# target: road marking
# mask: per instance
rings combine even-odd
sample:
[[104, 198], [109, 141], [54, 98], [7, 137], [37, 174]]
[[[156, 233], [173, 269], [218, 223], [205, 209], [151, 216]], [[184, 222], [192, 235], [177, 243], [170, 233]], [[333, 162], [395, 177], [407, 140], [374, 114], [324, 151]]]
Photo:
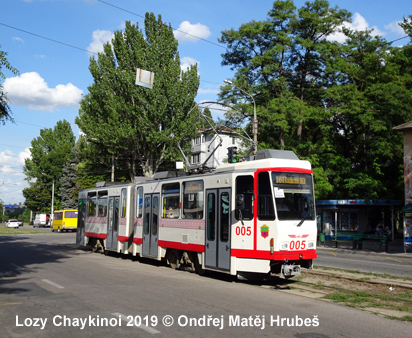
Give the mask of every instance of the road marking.
[[0, 306], [14, 305], [18, 305], [23, 303], [13, 302], [0, 302]]
[[[146, 326], [142, 324], [139, 326], [137, 326], [137, 327], [146, 331], [152, 334], [157, 334], [161, 332], [153, 328]], [[124, 315], [120, 313], [116, 312], [117, 313], [112, 313], [112, 315], [119, 317], [126, 322], [129, 322], [130, 320], [129, 318]]]
[[405, 264], [405, 262], [391, 258], [392, 257], [385, 257], [388, 259], [401, 263]]
[[61, 289], [65, 288], [64, 287], [51, 281], [46, 279], [42, 279], [42, 281], [51, 285], [57, 288]]
[[331, 253], [332, 255], [336, 257], [338, 256], [332, 252]]

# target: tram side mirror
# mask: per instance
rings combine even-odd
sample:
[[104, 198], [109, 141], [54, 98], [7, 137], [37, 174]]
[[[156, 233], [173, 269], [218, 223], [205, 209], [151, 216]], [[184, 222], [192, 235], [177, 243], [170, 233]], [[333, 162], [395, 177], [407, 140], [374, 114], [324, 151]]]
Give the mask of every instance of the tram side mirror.
[[237, 210], [244, 209], [245, 207], [245, 198], [244, 194], [237, 194], [236, 197], [236, 208]]

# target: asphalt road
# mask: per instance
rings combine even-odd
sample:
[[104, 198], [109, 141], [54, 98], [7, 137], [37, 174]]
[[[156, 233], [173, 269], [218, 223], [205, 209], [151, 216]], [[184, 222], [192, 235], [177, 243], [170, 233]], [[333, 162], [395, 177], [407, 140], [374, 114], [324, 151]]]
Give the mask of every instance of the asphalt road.
[[412, 253], [402, 254], [380, 252], [356, 251], [342, 249], [338, 250], [330, 248], [317, 247], [318, 258], [314, 261], [314, 265], [317, 266], [341, 269], [354, 270], [358, 271], [392, 275], [393, 276], [401, 276], [412, 277]]
[[1, 337], [54, 337], [58, 336], [109, 337], [132, 335], [136, 336], [199, 337], [237, 336], [242, 337], [367, 337], [410, 336], [412, 324], [386, 319], [370, 313], [336, 304], [281, 292], [282, 284], [272, 282], [262, 286], [251, 283], [238, 282], [228, 276], [216, 273], [206, 277], [183, 271], [176, 271], [159, 263], [142, 259], [137, 260], [122, 256], [97, 254], [75, 246], [75, 233], [51, 233], [50, 229], [45, 233], [14, 236], [0, 236], [0, 327]]

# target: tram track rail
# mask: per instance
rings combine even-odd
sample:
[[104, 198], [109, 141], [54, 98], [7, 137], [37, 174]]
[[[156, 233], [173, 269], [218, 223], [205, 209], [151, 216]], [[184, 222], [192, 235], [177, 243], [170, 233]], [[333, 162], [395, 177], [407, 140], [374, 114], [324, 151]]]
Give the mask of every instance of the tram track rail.
[[304, 270], [298, 278], [282, 280], [269, 288], [278, 291], [321, 300], [334, 302], [368, 311], [383, 316], [412, 323], [412, 280], [400, 278], [389, 278], [375, 274], [353, 273], [342, 270], [326, 270], [316, 269], [312, 270]]

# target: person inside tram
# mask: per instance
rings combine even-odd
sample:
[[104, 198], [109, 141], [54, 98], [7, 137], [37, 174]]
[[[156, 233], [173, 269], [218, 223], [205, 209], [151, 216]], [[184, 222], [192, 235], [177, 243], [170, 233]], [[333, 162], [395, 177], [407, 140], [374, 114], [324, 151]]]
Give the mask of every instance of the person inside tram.
[[174, 212], [172, 207], [169, 207], [168, 218], [174, 218]]

